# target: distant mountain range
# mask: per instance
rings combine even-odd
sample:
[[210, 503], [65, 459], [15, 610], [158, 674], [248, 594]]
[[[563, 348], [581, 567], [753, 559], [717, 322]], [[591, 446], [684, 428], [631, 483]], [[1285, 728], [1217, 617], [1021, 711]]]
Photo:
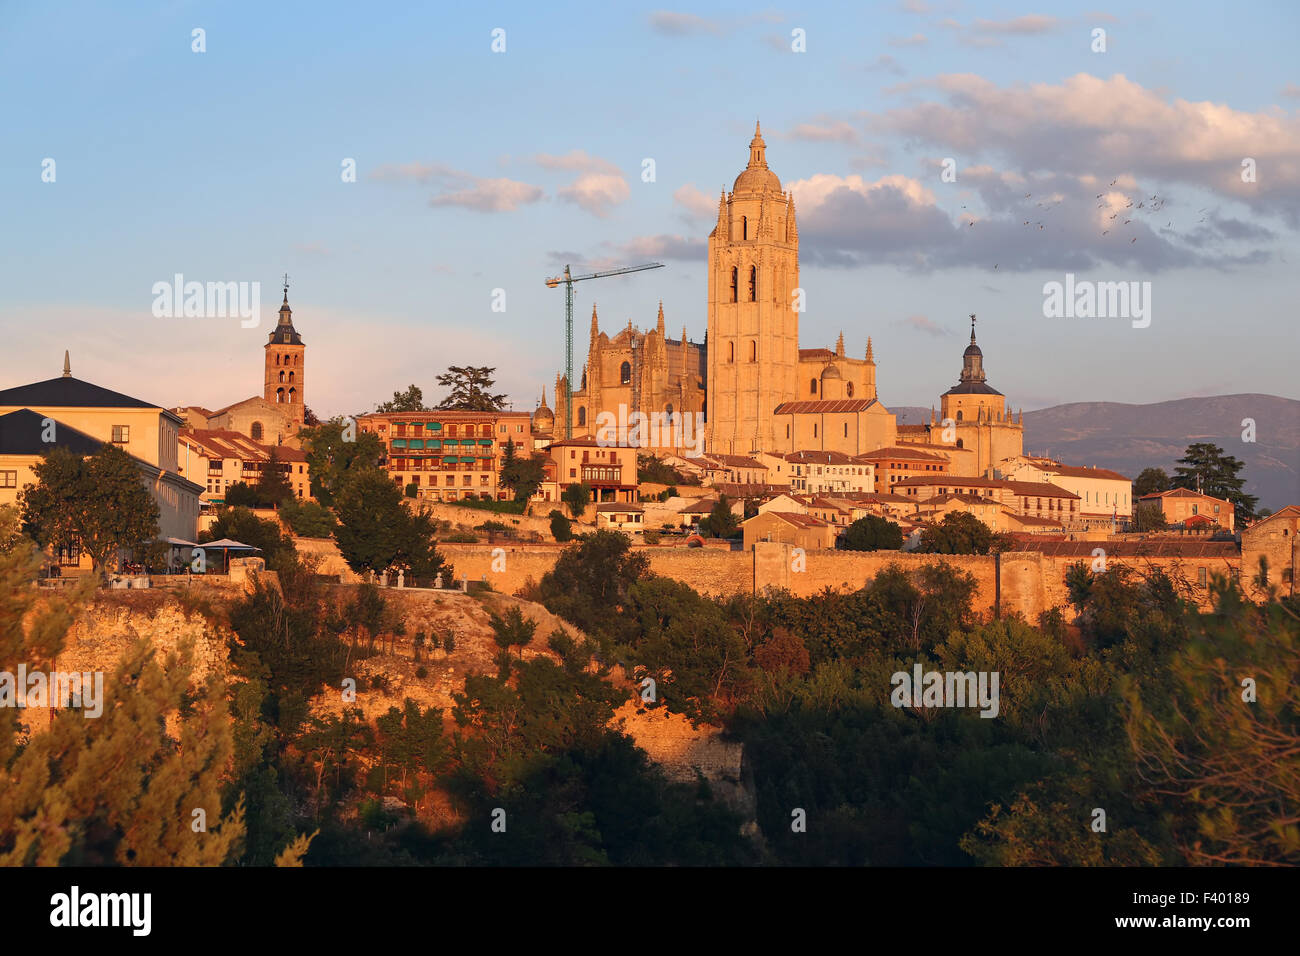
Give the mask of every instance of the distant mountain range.
[[[1288, 504], [1300, 504], [1300, 401], [1261, 394], [1243, 394], [1182, 399], [1143, 405], [1108, 402], [1073, 403], [1025, 413], [1025, 453], [1048, 455], [1069, 464], [1110, 468], [1134, 479], [1145, 467], [1160, 467], [1172, 475], [1175, 463], [1191, 442], [1212, 442], [1245, 463], [1246, 492], [1260, 497], [1259, 506], [1276, 510]], [[899, 423], [916, 424], [929, 420], [930, 408], [903, 406], [890, 409], [899, 416]], [[1255, 442], [1244, 442], [1243, 419], [1255, 420]]]

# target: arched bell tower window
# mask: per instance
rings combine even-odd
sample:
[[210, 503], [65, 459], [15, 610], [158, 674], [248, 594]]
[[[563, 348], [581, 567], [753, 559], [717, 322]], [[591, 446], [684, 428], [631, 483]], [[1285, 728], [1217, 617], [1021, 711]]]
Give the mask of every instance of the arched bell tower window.
[[734, 266], [731, 272], [731, 302], [738, 302], [738, 268]]
[[747, 217], [742, 216], [742, 240], [748, 240], [748, 234]]
[[963, 414], [961, 410], [956, 411], [956, 421], [961, 422], [963, 419]]
[[586, 408], [581, 406], [578, 410], [578, 420], [577, 424], [585, 427], [587, 418]]
[[749, 276], [749, 283], [748, 287], [749, 295], [749, 301], [756, 301], [757, 281], [756, 270], [756, 266], [751, 266]]
[[285, 400], [285, 391], [283, 387], [276, 389], [276, 399], [277, 403], [283, 403]]
[[626, 385], [631, 383], [631, 365], [626, 361], [622, 363], [620, 370], [620, 378], [621, 384]]

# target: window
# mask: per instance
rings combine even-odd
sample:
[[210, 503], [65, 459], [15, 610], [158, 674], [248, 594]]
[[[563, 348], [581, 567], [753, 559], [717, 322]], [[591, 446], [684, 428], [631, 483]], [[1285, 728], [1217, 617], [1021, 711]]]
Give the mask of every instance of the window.
[[846, 398], [853, 398], [854, 392], [854, 387], [852, 382], [846, 382]]
[[734, 342], [728, 342], [728, 362], [734, 363], [735, 359], [735, 354]]
[[4, 470], [0, 472], [0, 488], [17, 488], [17, 470]]
[[285, 382], [285, 373], [282, 369], [279, 373], [279, 382]]
[[813, 426], [813, 436], [815, 439], [818, 435], [818, 427], [815, 423]]
[[749, 294], [749, 301], [756, 301], [757, 281], [756, 267], [751, 265], [749, 276], [748, 290]]
[[[786, 438], [789, 439], [790, 437], [790, 426], [788, 423], [786, 426]], [[778, 465], [778, 471], [781, 469]]]
[[742, 240], [747, 240], [748, 238], [747, 217], [742, 216]]
[[585, 426], [587, 417], [585, 407], [580, 407], [578, 410], [578, 426]]
[[252, 439], [256, 441], [261, 441], [263, 437], [263, 426], [261, 422], [257, 421], [252, 423], [250, 430]]
[[276, 403], [284, 403], [285, 399], [285, 393], [283, 388], [278, 388], [276, 392]]
[[818, 381], [815, 377], [810, 380], [810, 393], [815, 395], [817, 392], [817, 387]]
[[963, 419], [963, 414], [961, 410], [958, 410], [956, 414], [956, 421], [961, 422]]
[[730, 301], [734, 303], [738, 301], [738, 267], [733, 267], [731, 271], [731, 283], [730, 290], [731, 296]]
[[622, 363], [620, 370], [620, 382], [624, 385], [630, 384], [631, 380], [631, 365], [626, 361]]
[[1201, 566], [1198, 570], [1198, 583], [1200, 587], [1205, 587], [1207, 583], [1207, 569]]
[[750, 340], [750, 362], [755, 362], [757, 357], [757, 351], [756, 340]]

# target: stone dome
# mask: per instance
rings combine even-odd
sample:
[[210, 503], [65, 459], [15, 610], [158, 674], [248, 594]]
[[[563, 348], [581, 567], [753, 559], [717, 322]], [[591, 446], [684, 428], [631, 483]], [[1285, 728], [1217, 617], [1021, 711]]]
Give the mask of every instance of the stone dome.
[[746, 168], [738, 175], [733, 184], [733, 193], [765, 193], [769, 192], [782, 193], [779, 177], [768, 168], [765, 157], [765, 143], [761, 135], [761, 129], [756, 122], [755, 134], [750, 144], [750, 158]]
[[841, 379], [842, 375], [838, 369], [834, 364], [828, 364], [823, 370], [821, 374], [822, 380], [833, 379]]

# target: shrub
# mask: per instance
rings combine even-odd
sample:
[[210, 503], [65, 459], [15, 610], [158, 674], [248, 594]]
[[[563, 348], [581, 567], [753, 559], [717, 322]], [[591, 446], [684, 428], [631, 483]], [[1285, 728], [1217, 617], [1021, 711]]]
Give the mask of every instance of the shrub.
[[550, 526], [551, 534], [557, 542], [568, 542], [573, 538], [572, 525], [568, 518], [561, 512], [553, 509], [550, 513]]
[[643, 533], [643, 539], [646, 545], [657, 545], [660, 541], [660, 533], [653, 530], [645, 530]]
[[428, 669], [422, 665], [417, 667], [415, 672], [415, 676], [420, 679], [425, 679], [428, 675]]

